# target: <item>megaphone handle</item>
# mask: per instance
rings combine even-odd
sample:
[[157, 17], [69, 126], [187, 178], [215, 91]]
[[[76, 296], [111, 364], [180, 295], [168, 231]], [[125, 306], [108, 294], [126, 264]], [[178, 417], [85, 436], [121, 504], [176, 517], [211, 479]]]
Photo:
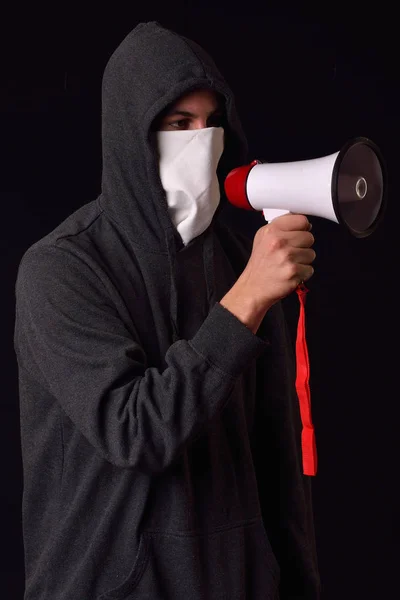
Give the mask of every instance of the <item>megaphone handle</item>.
[[263, 208], [263, 213], [265, 220], [269, 222], [278, 217], [285, 214], [287, 214], [291, 211], [287, 210], [279, 209], [265, 208], [264, 210]]

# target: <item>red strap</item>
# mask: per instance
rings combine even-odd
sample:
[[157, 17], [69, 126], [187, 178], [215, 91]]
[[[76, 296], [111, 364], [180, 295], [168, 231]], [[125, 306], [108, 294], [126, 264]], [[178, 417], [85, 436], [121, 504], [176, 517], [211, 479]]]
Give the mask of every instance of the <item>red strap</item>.
[[296, 389], [299, 400], [301, 418], [303, 427], [301, 440], [303, 461], [303, 474], [312, 476], [316, 475], [317, 469], [317, 454], [314, 428], [311, 416], [311, 407], [309, 378], [310, 372], [309, 361], [305, 331], [305, 301], [308, 290], [302, 282], [296, 289], [300, 303], [300, 310], [297, 330], [296, 349]]

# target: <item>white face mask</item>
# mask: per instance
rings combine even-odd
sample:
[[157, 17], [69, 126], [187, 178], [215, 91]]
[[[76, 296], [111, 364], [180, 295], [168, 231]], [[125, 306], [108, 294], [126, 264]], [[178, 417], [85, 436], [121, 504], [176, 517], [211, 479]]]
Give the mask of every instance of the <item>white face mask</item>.
[[185, 245], [205, 231], [210, 224], [220, 201], [220, 193], [216, 170], [224, 148], [224, 131], [222, 127], [210, 127], [203, 129], [176, 131], [161, 131], [157, 133], [160, 176], [163, 187], [166, 192], [169, 211], [172, 220], [182, 238]]

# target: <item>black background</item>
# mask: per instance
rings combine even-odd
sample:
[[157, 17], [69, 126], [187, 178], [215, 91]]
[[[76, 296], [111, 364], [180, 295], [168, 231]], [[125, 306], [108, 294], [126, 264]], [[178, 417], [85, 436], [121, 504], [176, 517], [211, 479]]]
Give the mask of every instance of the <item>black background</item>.
[[[321, 4], [300, 9], [288, 2], [277, 5], [254, 1], [241, 6], [226, 2], [197, 4], [176, 1], [161, 8], [151, 2], [122, 8], [117, 3], [85, 11], [59, 5], [44, 9], [19, 6], [1, 20], [0, 166], [2, 276], [2, 384], [0, 452], [1, 460], [1, 599], [22, 600], [24, 575], [20, 508], [22, 485], [18, 413], [17, 374], [12, 341], [14, 318], [14, 285], [17, 266], [23, 251], [79, 206], [95, 198], [99, 191], [101, 162], [100, 93], [102, 70], [115, 47], [140, 20], [156, 20], [197, 41], [210, 52], [234, 91], [253, 157], [273, 162], [314, 158], [336, 152], [348, 139], [361, 135], [371, 138], [384, 153], [389, 173], [388, 206], [384, 223], [369, 237], [361, 240], [350, 237], [337, 223], [311, 216], [317, 254], [314, 277], [309, 281], [306, 311], [313, 413], [319, 453], [319, 471], [313, 480], [318, 547], [324, 600], [398, 598], [399, 530], [399, 493], [396, 479], [399, 473], [398, 312], [397, 304], [398, 256], [398, 208], [399, 54], [395, 14], [382, 4], [365, 6]], [[241, 213], [235, 224], [251, 235], [262, 224], [259, 214]], [[299, 304], [295, 294], [284, 301], [294, 335]]]

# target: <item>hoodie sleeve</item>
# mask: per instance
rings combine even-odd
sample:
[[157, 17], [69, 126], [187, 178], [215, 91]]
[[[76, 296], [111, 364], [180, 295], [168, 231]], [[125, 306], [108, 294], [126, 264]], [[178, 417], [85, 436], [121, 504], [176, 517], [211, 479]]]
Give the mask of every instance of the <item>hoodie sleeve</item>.
[[162, 371], [146, 365], [146, 356], [139, 343], [126, 328], [98, 274], [82, 259], [56, 246], [28, 251], [21, 261], [16, 284], [16, 309], [15, 348], [19, 366], [27, 371], [50, 393], [89, 442], [106, 460], [120, 467], [135, 467], [159, 472], [168, 467], [185, 446], [225, 406], [238, 374], [263, 351], [265, 344], [221, 305], [216, 304], [193, 339], [179, 341], [170, 346], [166, 355], [166, 368]]

